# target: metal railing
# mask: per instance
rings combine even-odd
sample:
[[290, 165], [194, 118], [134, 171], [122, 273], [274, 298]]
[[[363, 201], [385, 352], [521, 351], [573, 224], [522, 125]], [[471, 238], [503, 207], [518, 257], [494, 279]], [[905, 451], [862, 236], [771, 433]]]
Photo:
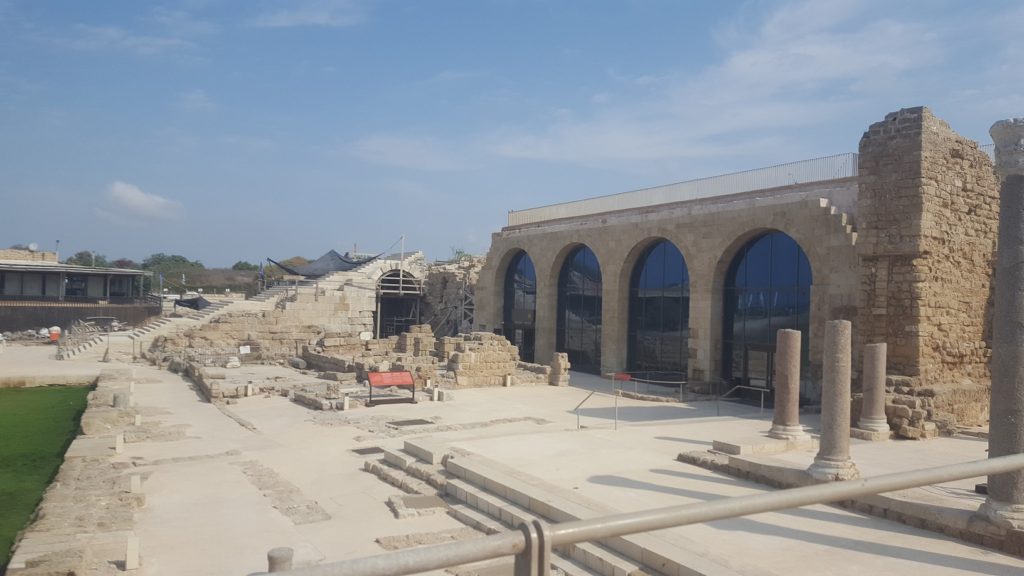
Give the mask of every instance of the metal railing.
[[[590, 398], [596, 394], [606, 396], [610, 396], [595, 390], [589, 393], [573, 410], [576, 416], [577, 424], [577, 430], [582, 429], [580, 419], [580, 409]], [[618, 424], [618, 399], [619, 395], [616, 393], [611, 395], [614, 397], [614, 430], [617, 430]]]
[[401, 576], [515, 555], [514, 576], [547, 576], [550, 572], [551, 549], [573, 544], [805, 506], [849, 500], [860, 497], [951, 481], [1005, 473], [1024, 468], [1024, 453], [983, 460], [853, 480], [828, 483], [750, 495], [552, 524], [535, 520], [514, 530], [475, 539], [403, 550], [391, 553], [287, 571], [273, 570], [278, 573], [296, 576]]
[[9, 304], [22, 303], [26, 305], [41, 305], [49, 307], [89, 307], [114, 305], [151, 306], [159, 305], [160, 301], [146, 296], [136, 297], [118, 296], [102, 297], [68, 296], [60, 297], [53, 295], [40, 295], [36, 296], [20, 295], [0, 295], [0, 304]]
[[727, 195], [813, 182], [819, 182], [854, 177], [858, 175], [858, 153], [845, 153], [836, 155], [699, 179], [627, 192], [509, 212], [507, 225], [514, 226], [565, 218]]
[[715, 401], [716, 403], [716, 415], [720, 416], [720, 401], [726, 398], [737, 390], [749, 390], [761, 393], [760, 394], [760, 411], [763, 415], [765, 400], [765, 394], [771, 392], [766, 388], [744, 385], [735, 385], [724, 394], [716, 395]]

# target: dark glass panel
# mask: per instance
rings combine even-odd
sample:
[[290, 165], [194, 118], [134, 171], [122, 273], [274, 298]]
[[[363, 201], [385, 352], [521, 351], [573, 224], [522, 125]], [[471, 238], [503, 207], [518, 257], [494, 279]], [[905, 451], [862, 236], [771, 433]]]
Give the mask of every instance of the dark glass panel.
[[520, 358], [525, 361], [532, 362], [534, 358], [534, 328], [536, 309], [536, 275], [532, 259], [524, 252], [520, 252], [512, 260], [506, 273], [504, 296], [503, 333], [511, 342], [519, 347]]
[[646, 370], [685, 373], [687, 364], [689, 300], [688, 272], [680, 250], [668, 241], [662, 240], [649, 247], [641, 254], [632, 273], [630, 290], [628, 368], [633, 371]]
[[771, 234], [766, 234], [753, 242], [744, 255], [746, 275], [746, 287], [754, 289], [770, 287], [771, 283], [770, 279], [771, 253]]
[[600, 359], [599, 336], [601, 328], [601, 294], [602, 286], [600, 269], [595, 255], [587, 246], [581, 246], [570, 253], [563, 264], [559, 278], [558, 301], [558, 313], [556, 333], [556, 346], [558, 351], [567, 353], [574, 369], [596, 373], [600, 372]]
[[780, 232], [771, 232], [755, 238], [738, 251], [727, 272], [723, 295], [723, 376], [733, 382], [759, 385], [767, 370], [770, 378], [771, 352], [774, 348], [777, 330], [783, 328], [800, 330], [803, 334], [803, 364], [807, 362], [811, 270], [805, 253], [793, 239]]

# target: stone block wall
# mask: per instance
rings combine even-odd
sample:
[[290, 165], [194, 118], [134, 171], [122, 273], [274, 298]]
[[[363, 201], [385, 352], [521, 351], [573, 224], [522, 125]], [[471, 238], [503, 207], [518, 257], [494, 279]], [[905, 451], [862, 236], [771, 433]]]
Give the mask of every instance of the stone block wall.
[[46, 262], [51, 262], [56, 263], [58, 260], [57, 253], [53, 252], [35, 251], [11, 248], [9, 249], [0, 249], [0, 260], [23, 261]]
[[860, 141], [857, 250], [860, 263], [858, 316], [855, 324], [856, 352], [866, 343], [884, 342], [888, 343], [888, 374], [909, 377], [903, 388], [921, 388], [938, 411], [932, 416], [944, 421], [947, 408], [961, 424], [980, 424], [987, 418], [986, 394], [978, 389], [988, 386], [992, 303], [991, 284], [998, 223], [998, 184], [989, 158], [974, 142], [959, 136], [925, 107], [903, 109], [870, 126]]
[[325, 346], [337, 349], [345, 348], [360, 351], [366, 347], [360, 342], [353, 345], [353, 340], [358, 341], [358, 332], [373, 330], [374, 296], [367, 297], [364, 290], [341, 290], [302, 287], [296, 295], [283, 301], [272, 310], [226, 313], [195, 329], [169, 339], [163, 346], [173, 348], [188, 348], [208, 354], [236, 353], [238, 345], [245, 344], [256, 346], [262, 359], [279, 359], [300, 355], [301, 346], [321, 342]]

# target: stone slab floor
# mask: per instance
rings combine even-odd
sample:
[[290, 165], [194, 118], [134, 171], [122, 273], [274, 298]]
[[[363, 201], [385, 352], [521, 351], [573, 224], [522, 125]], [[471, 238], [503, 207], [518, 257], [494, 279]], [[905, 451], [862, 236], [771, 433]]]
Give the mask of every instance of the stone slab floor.
[[[444, 514], [395, 519], [384, 502], [399, 491], [362, 470], [364, 457], [350, 451], [359, 447], [400, 448], [406, 438], [425, 437], [465, 449], [525, 471], [562, 489], [603, 503], [607, 508], [624, 511], [754, 493], [766, 489], [676, 461], [677, 453], [708, 448], [713, 439], [756, 435], [770, 426], [770, 412], [726, 403], [718, 417], [713, 403], [668, 404], [619, 399], [618, 430], [613, 429], [615, 407], [611, 397], [596, 395], [579, 411], [584, 430], [577, 430], [574, 408], [592, 388], [607, 388], [609, 383], [575, 373], [576, 388], [531, 387], [458, 390], [454, 402], [387, 405], [341, 413], [312, 412], [278, 396], [247, 398], [221, 409], [201, 399], [185, 379], [138, 363], [135, 400], [147, 423], [184, 429], [184, 433], [127, 445], [117, 459], [132, 463], [142, 476], [146, 505], [137, 513], [135, 530], [141, 540], [141, 574], [249, 574], [265, 570], [267, 549], [281, 545], [296, 548], [296, 563], [332, 561], [382, 553], [377, 537], [458, 529], [462, 525]], [[925, 531], [827, 506], [812, 507], [663, 531], [658, 536], [737, 573], [751, 575], [838, 574], [1024, 574], [1024, 561]], [[870, 475], [916, 466], [985, 458], [984, 442], [940, 439], [926, 442], [854, 443], [853, 455]], [[0, 363], [15, 361], [22, 369], [45, 372], [50, 361], [33, 356], [17, 362], [18, 347], [10, 347]], [[937, 498], [969, 499], [964, 483], [936, 488]], [[395, 429], [384, 422], [421, 418], [433, 424]], [[810, 459], [812, 453], [784, 456]]]

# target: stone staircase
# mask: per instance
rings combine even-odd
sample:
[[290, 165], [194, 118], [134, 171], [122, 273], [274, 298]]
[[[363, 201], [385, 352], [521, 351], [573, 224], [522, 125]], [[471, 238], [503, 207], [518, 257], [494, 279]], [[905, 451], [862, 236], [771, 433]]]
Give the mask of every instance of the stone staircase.
[[[535, 518], [551, 524], [618, 513], [606, 506], [480, 455], [457, 449], [449, 449], [425, 439], [407, 440], [401, 450], [385, 450], [381, 459], [367, 462], [366, 469], [407, 492], [415, 494], [436, 493], [444, 497], [448, 505], [447, 513], [464, 524], [487, 534], [510, 530]], [[569, 575], [623, 576], [641, 574], [729, 576], [738, 576], [734, 571], [696, 552], [700, 546], [677, 535], [665, 536], [661, 533], [631, 535], [569, 545], [553, 550], [552, 568]]]
[[[130, 341], [134, 342], [146, 337], [154, 337], [158, 335], [180, 327], [194, 327], [207, 322], [214, 317], [230, 309], [237, 301], [214, 301], [204, 309], [197, 311], [193, 311], [179, 318], [164, 316], [126, 333], [112, 333], [111, 335], [117, 337], [126, 336]], [[97, 334], [90, 339], [76, 346], [63, 350], [60, 359], [71, 359], [81, 355], [100, 344], [106, 341], [106, 334]]]

